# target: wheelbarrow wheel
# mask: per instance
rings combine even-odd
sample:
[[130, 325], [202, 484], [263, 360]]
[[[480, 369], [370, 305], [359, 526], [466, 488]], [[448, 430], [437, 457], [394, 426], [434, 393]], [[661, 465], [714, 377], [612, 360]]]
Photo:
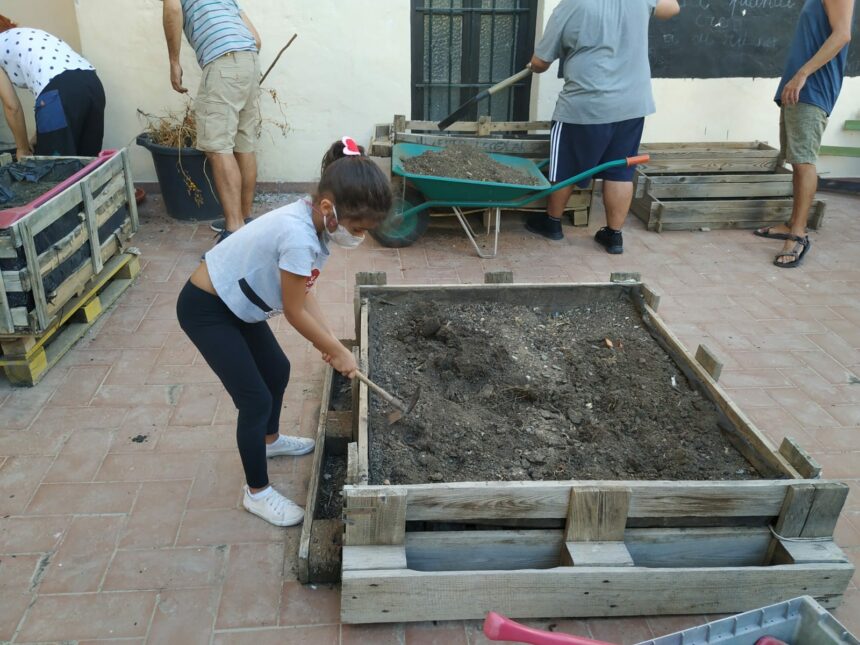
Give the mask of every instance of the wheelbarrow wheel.
[[430, 222], [430, 216], [429, 209], [414, 215], [404, 218], [402, 214], [424, 201], [422, 194], [411, 186], [407, 185], [404, 191], [401, 183], [395, 182], [392, 187], [394, 194], [394, 201], [392, 209], [388, 216], [377, 228], [370, 231], [371, 236], [387, 248], [400, 248], [410, 246], [426, 232]]

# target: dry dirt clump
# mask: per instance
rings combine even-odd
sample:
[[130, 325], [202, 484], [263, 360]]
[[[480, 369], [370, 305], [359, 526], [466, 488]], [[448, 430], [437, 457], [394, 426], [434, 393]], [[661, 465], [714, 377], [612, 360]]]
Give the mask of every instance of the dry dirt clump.
[[626, 298], [556, 309], [497, 303], [440, 304], [416, 301], [374, 305], [370, 327], [370, 376], [403, 398], [421, 386], [421, 397], [414, 412], [390, 427], [386, 422], [387, 405], [371, 395], [370, 446], [371, 483], [409, 484], [435, 482], [521, 480], [724, 480], [760, 478], [759, 474], [726, 439], [716, 407], [688, 382], [681, 370], [650, 334], [634, 305]]
[[534, 186], [542, 184], [537, 178], [494, 160], [486, 154], [472, 147], [460, 144], [455, 144], [438, 151], [429, 150], [419, 155], [403, 160], [403, 166], [406, 171], [413, 174], [486, 182]]

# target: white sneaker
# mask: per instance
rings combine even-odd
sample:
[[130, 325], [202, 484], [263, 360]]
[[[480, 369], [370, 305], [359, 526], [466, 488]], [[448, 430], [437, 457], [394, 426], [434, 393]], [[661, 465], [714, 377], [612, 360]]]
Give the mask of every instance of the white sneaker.
[[303, 521], [304, 513], [303, 509], [270, 486], [265, 497], [258, 499], [252, 498], [247, 484], [244, 488], [243, 506], [249, 512], [260, 517], [274, 525], [280, 527], [293, 526], [299, 524]]
[[285, 455], [296, 456], [308, 454], [314, 450], [315, 446], [315, 442], [311, 439], [285, 435], [279, 435], [277, 440], [271, 444], [266, 444], [266, 452], [268, 458]]

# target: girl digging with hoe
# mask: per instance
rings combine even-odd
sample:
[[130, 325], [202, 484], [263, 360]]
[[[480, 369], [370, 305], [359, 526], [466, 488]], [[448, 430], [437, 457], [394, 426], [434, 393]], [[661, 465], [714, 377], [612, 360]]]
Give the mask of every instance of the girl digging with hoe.
[[279, 434], [279, 420], [284, 394], [290, 375], [290, 363], [275, 338], [266, 320], [281, 313], [301, 335], [311, 342], [333, 368], [350, 379], [358, 368], [351, 352], [333, 335], [311, 289], [329, 255], [329, 243], [352, 250], [364, 240], [364, 232], [375, 227], [385, 218], [393, 202], [388, 178], [352, 139], [346, 137], [332, 145], [323, 159], [319, 185], [314, 198], [300, 200], [265, 214], [233, 234], [205, 254], [204, 259], [183, 288], [177, 301], [177, 314], [180, 325], [228, 391], [238, 410], [237, 443], [246, 479], [243, 508], [277, 526], [289, 526], [301, 523], [304, 510], [269, 485], [266, 457], [307, 454], [313, 450], [314, 440]]

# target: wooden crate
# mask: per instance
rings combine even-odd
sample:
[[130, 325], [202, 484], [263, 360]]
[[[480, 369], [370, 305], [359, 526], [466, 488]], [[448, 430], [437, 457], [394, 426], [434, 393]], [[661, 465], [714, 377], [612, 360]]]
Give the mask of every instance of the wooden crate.
[[345, 624], [482, 618], [490, 609], [518, 618], [731, 613], [808, 593], [830, 608], [838, 604], [855, 568], [833, 542], [832, 534], [849, 489], [842, 483], [817, 479], [821, 469], [790, 439], [777, 452], [717, 383], [720, 366], [704, 347], [693, 358], [656, 314], [660, 297], [631, 275], [615, 276], [621, 283], [582, 285], [524, 285], [359, 287], [356, 294], [360, 365], [368, 370], [368, 321], [375, 297], [394, 303], [400, 294], [420, 292], [437, 302], [495, 300], [539, 306], [592, 302], [595, 297], [620, 297], [622, 291], [637, 303], [659, 341], [728, 420], [726, 432], [740, 452], [769, 479], [750, 481], [610, 481], [474, 482], [388, 486], [368, 484], [368, 389], [358, 386], [357, 442], [351, 446], [345, 498], [341, 617]]
[[[394, 143], [415, 143], [444, 147], [454, 142], [471, 146], [490, 154], [501, 154], [525, 157], [539, 161], [548, 160], [550, 153], [549, 133], [552, 123], [548, 121], [518, 122], [494, 122], [488, 117], [482, 117], [476, 122], [458, 122], [449, 127], [444, 133], [440, 132], [435, 122], [406, 120], [405, 116], [396, 115], [392, 123], [376, 125], [369, 149], [371, 157], [390, 158]], [[585, 189], [575, 189], [566, 207], [571, 223], [576, 226], [587, 226], [592, 198], [592, 186]], [[546, 199], [541, 199], [519, 210], [523, 212], [542, 212], [546, 210]]]
[[[646, 144], [640, 150], [652, 156], [651, 161], [637, 169], [632, 212], [644, 222], [650, 231], [740, 228], [755, 228], [787, 222], [791, 215], [793, 189], [791, 172], [782, 166], [779, 159], [779, 151], [761, 142], [744, 143], [672, 144]], [[823, 201], [817, 200], [810, 210], [809, 227], [816, 230], [821, 224], [826, 206]]]
[[[109, 260], [120, 253], [138, 228], [138, 218], [128, 152], [123, 150], [49, 201], [7, 228], [0, 229], [0, 260], [23, 263], [18, 269], [0, 271], [0, 343], [42, 336], [54, 328], [67, 311], [70, 302], [87, 289], [87, 284], [102, 271]], [[60, 239], [41, 239], [47, 229], [70, 218], [73, 223]], [[47, 290], [44, 283], [58, 269], [67, 277]], [[28, 304], [10, 305], [10, 298], [22, 302], [22, 293]], [[37, 251], [36, 239], [43, 248]]]

